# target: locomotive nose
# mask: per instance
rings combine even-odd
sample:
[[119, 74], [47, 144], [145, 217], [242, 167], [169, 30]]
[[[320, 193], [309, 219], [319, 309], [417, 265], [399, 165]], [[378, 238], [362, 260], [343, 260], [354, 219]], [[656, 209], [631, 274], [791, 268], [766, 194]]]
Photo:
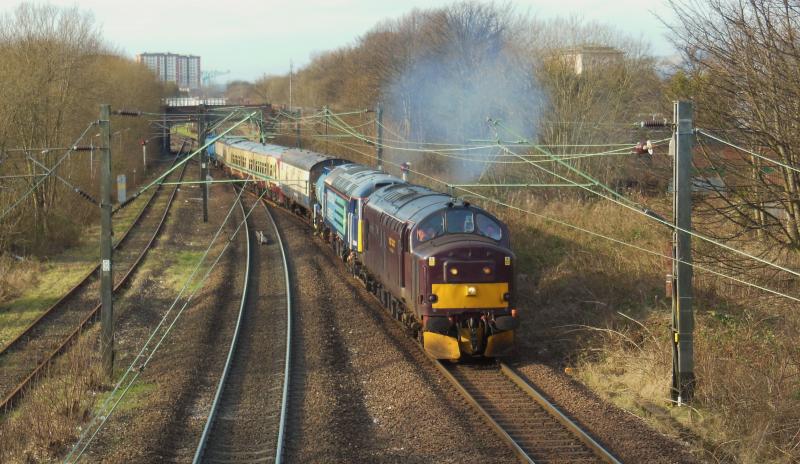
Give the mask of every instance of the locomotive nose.
[[450, 310], [507, 310], [511, 303], [511, 289], [512, 275], [511, 258], [505, 250], [499, 250], [493, 247], [473, 244], [469, 247], [463, 247], [446, 250], [427, 260], [430, 273], [430, 300], [433, 309]]

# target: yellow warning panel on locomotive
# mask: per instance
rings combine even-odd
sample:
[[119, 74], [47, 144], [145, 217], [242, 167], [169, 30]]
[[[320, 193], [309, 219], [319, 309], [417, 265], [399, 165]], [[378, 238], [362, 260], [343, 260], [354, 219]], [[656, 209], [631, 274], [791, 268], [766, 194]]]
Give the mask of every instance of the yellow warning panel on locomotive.
[[452, 309], [475, 308], [479, 309], [490, 308], [503, 308], [508, 307], [508, 302], [503, 297], [509, 290], [509, 285], [506, 281], [499, 283], [464, 283], [442, 284], [432, 284], [432, 293], [437, 295], [437, 301], [431, 306], [436, 309]]

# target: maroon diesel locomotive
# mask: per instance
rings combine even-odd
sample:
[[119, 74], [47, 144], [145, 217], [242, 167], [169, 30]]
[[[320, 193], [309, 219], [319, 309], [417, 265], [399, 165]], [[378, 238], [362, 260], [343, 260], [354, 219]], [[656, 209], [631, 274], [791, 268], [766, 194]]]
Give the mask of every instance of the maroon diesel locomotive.
[[375, 190], [368, 198], [363, 208], [361, 252], [350, 257], [357, 271], [386, 306], [417, 330], [426, 352], [439, 359], [459, 359], [462, 355], [494, 357], [508, 354], [513, 347], [515, 330], [518, 325], [516, 310], [513, 306], [513, 268], [514, 256], [510, 249], [508, 227], [486, 211], [438, 192], [416, 185], [398, 183]]

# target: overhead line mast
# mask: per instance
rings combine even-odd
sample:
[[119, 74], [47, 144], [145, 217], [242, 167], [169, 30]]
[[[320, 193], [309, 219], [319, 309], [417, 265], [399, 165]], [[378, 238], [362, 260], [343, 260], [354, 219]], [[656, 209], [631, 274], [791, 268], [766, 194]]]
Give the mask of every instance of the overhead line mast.
[[692, 103], [688, 101], [675, 101], [674, 106], [674, 120], [675, 124], [674, 141], [674, 222], [676, 227], [674, 233], [674, 255], [677, 259], [673, 261], [672, 292], [673, 327], [673, 360], [672, 399], [679, 405], [692, 399], [695, 385], [693, 346], [694, 315], [693, 310], [693, 277], [691, 243], [691, 216], [692, 212], [691, 183], [692, 148], [694, 136]]
[[101, 241], [100, 245], [101, 269], [101, 351], [103, 366], [106, 375], [109, 379], [113, 379], [114, 352], [113, 279], [112, 254], [112, 212], [111, 195], [112, 185], [110, 121], [110, 105], [103, 103], [100, 107], [100, 114], [99, 123], [101, 135], [101, 145], [99, 149], [101, 157], [100, 177], [101, 181], [101, 197], [100, 201], [101, 219]]

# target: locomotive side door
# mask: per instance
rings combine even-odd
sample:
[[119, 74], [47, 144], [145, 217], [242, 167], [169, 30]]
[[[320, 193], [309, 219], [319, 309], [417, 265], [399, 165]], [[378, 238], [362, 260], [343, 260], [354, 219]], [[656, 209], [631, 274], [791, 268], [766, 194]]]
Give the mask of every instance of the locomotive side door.
[[410, 278], [411, 258], [409, 247], [409, 238], [410, 234], [407, 225], [404, 225], [401, 231], [401, 241], [399, 261], [399, 281], [402, 297], [404, 301], [408, 302], [408, 294], [407, 283]]
[[400, 252], [400, 237], [395, 231], [387, 227], [386, 232], [386, 259], [385, 263], [386, 275], [386, 285], [392, 290], [399, 288], [399, 272], [401, 259]]

